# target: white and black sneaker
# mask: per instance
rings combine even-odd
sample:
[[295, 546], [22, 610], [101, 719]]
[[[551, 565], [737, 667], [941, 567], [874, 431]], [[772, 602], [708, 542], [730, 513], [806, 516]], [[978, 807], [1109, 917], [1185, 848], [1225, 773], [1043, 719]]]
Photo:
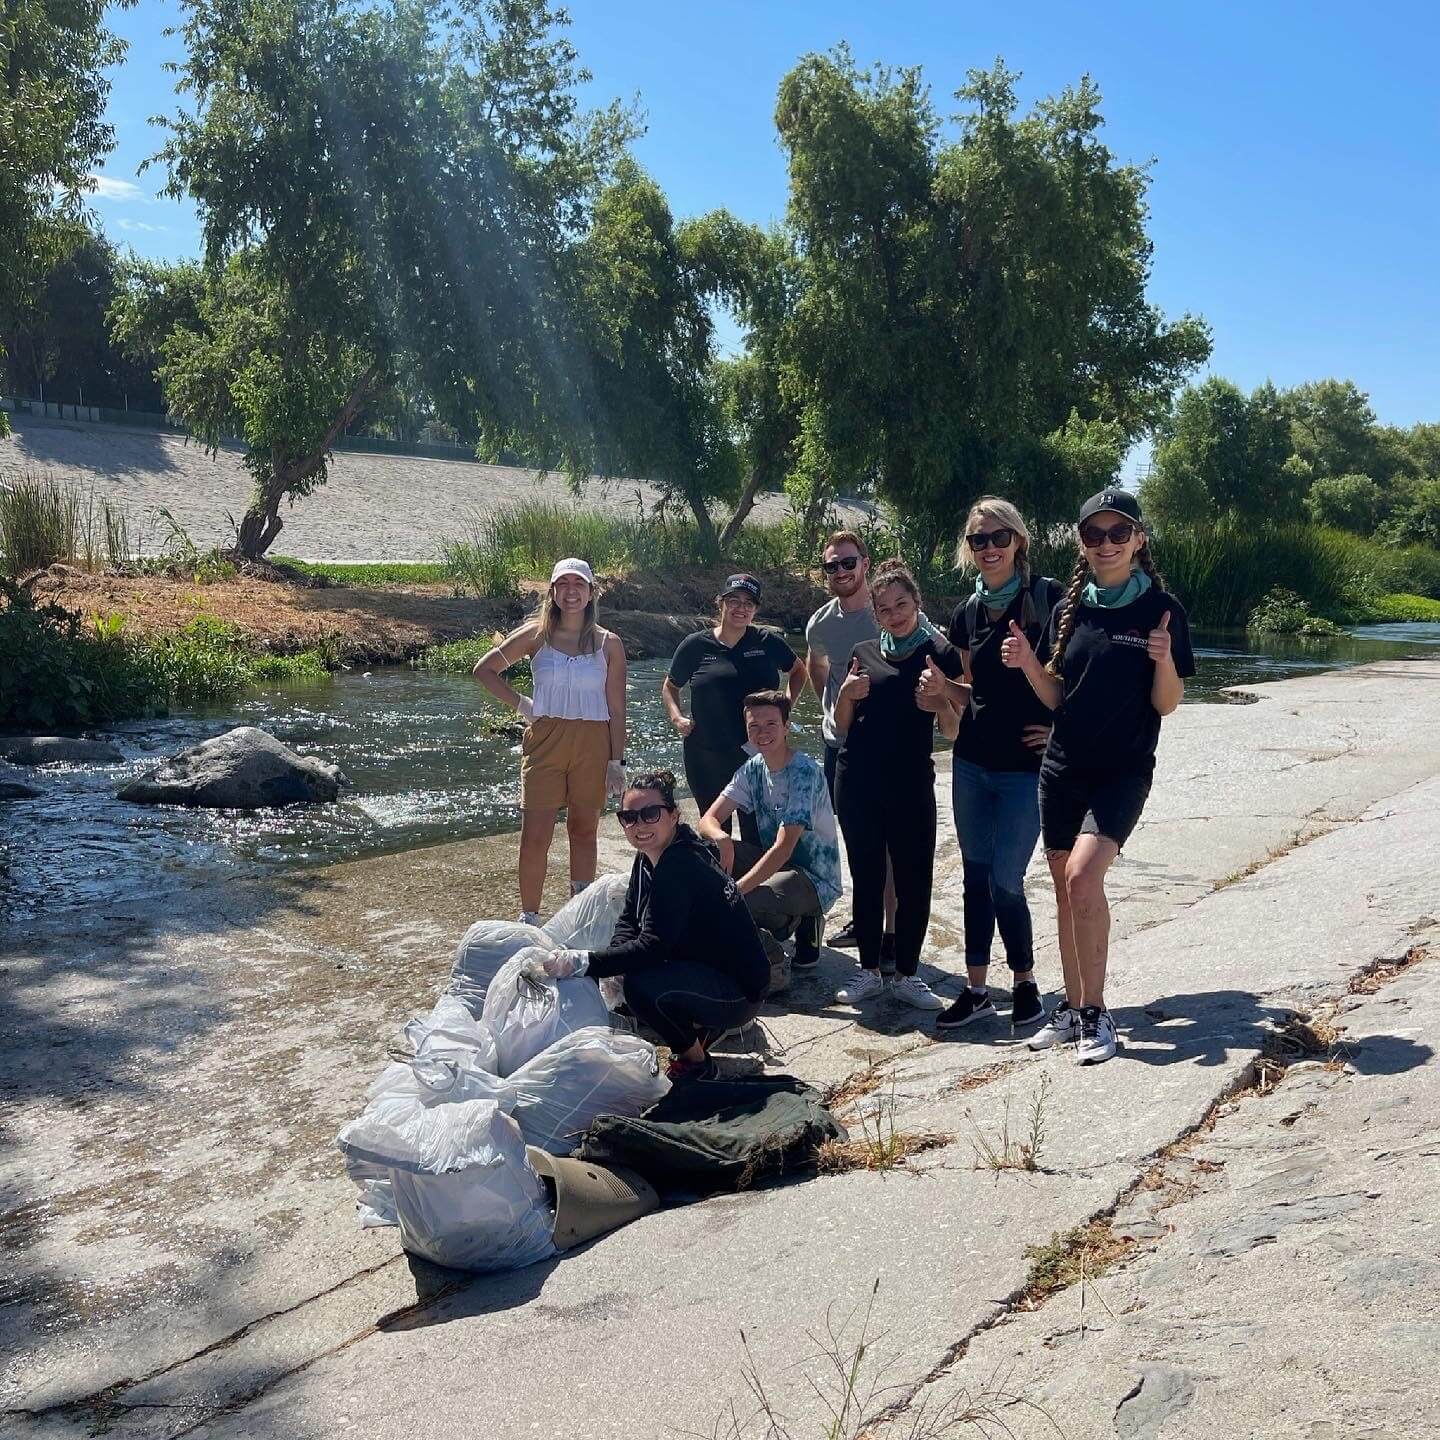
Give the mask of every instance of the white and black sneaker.
[[1046, 1022], [1027, 1042], [1028, 1048], [1036, 1051], [1063, 1045], [1076, 1043], [1080, 1039], [1081, 1025], [1080, 1013], [1069, 1005], [1068, 1000], [1061, 1000], [1052, 1011]]
[[1077, 1049], [1077, 1061], [1081, 1064], [1092, 1064], [1101, 1063], [1115, 1056], [1117, 1046], [1117, 1035], [1115, 1025], [1108, 1011], [1095, 1006], [1086, 1006], [1080, 1012], [1080, 1034]]
[[988, 990], [975, 990], [968, 987], [957, 998], [935, 1021], [937, 1030], [957, 1030], [979, 1021], [995, 1016], [996, 1012]]

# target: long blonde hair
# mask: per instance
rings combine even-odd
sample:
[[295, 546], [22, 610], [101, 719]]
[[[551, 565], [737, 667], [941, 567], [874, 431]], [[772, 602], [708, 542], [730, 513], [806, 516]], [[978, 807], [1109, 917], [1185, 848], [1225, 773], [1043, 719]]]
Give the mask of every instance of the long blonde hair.
[[957, 544], [955, 562], [960, 571], [978, 570], [978, 564], [964, 537], [970, 532], [973, 521], [980, 516], [988, 516], [1003, 527], [1013, 530], [1017, 536], [1015, 561], [1016, 573], [1020, 576], [1022, 588], [1028, 584], [1030, 572], [1028, 554], [1031, 536], [1022, 514], [1012, 502], [996, 496], [985, 495], [975, 501], [967, 513], [965, 524]]
[[[579, 654], [593, 653], [597, 647], [599, 587], [592, 583], [590, 597], [584, 612], [577, 650]], [[554, 597], [554, 582], [552, 582], [542, 602], [539, 618], [539, 633], [542, 644], [551, 645], [555, 631], [558, 627], [562, 613]]]

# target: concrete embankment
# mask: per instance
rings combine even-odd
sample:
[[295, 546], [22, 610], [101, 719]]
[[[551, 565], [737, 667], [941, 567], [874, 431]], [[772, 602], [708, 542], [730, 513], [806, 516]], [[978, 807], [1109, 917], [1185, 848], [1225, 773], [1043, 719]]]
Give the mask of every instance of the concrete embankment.
[[[862, 1306], [879, 1277], [871, 1325], [888, 1364], [873, 1407], [942, 1404], [958, 1383], [983, 1391], [1017, 1433], [1041, 1434], [1042, 1415], [993, 1393], [998, 1366], [1007, 1392], [1048, 1409], [1065, 1435], [1418, 1434], [1440, 1407], [1419, 1356], [1434, 1325], [1397, 1297], [1427, 1282], [1408, 1257], [1437, 1250], [1424, 1178], [1433, 1059], [1434, 956], [1367, 1000], [1347, 993], [1368, 966], [1424, 948], [1440, 910], [1440, 663], [1405, 662], [1257, 687], [1251, 705], [1185, 707], [1166, 724], [1155, 790], [1143, 825], [1117, 869], [1111, 998], [1125, 1045], [1115, 1062], [1090, 1070], [1013, 1046], [1001, 1023], [958, 1042], [932, 1043], [927, 1022], [887, 1002], [858, 1014], [828, 999], [852, 962], [837, 952], [765, 1014], [765, 1051], [738, 1057], [828, 1084], [878, 1062], [885, 1083], [860, 1102], [900, 1129], [955, 1137], [889, 1174], [850, 1173], [662, 1212], [557, 1263], [496, 1277], [462, 1277], [405, 1260], [391, 1231], [357, 1231], [332, 1134], [355, 1109], [396, 1025], [441, 985], [452, 943], [468, 919], [513, 908], [513, 839], [498, 837], [294, 875], [271, 887], [189, 893], [177, 876], [144, 903], [1, 932], [7, 1149], [0, 1170], [6, 1268], [0, 1397], [12, 1433], [279, 1436], [457, 1434], [606, 1436], [710, 1433], [728, 1402], [749, 1413], [740, 1330], [780, 1411], [801, 1420], [820, 1411], [810, 1333]], [[1108, 1215], [1153, 1243], [1101, 1284], [1072, 1286], [1027, 1315], [1031, 1245]], [[1220, 1103], [1255, 1077], [1257, 1062], [1296, 1012], [1334, 1016], [1348, 1048], [1329, 1069], [1298, 1069], [1253, 1102]], [[959, 984], [960, 870], [952, 836], [941, 847], [930, 979]], [[1200, 1126], [1194, 1190], [1162, 1215], [1139, 1212], [1149, 1176]], [[975, 1155], [1024, 1129], [1040, 1095], [1046, 1136], [1036, 1169], [991, 1171]], [[1345, 1326], [1384, 1322], [1385, 1365], [1347, 1365]], [[1296, 1360], [1318, 1346], [1328, 1380], [1295, 1384]], [[1052, 925], [1039, 865], [1029, 878], [1042, 937]], [[1287, 1270], [1270, 1293], [1260, 1283], [1267, 1248]], [[1404, 1383], [1409, 1410], [1388, 1428], [1381, 1413]], [[1091, 1338], [1078, 1338], [1077, 1306], [1088, 1293]], [[1247, 1392], [1265, 1425], [1235, 1419]], [[1054, 943], [1045, 943], [1041, 974], [1055, 977]], [[1384, 1109], [1372, 1142], [1363, 1119]], [[624, 862], [613, 834], [603, 859]], [[1343, 1269], [1351, 1289], [1323, 1286]]]

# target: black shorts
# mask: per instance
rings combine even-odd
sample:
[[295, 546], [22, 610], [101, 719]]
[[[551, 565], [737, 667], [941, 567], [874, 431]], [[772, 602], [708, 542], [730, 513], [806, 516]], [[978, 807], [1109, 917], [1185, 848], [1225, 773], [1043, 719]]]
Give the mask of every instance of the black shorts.
[[1151, 788], [1151, 774], [1130, 772], [1099, 774], [1041, 768], [1039, 783], [1039, 800], [1043, 845], [1047, 852], [1068, 852], [1080, 834], [1103, 835], [1122, 849], [1139, 820]]

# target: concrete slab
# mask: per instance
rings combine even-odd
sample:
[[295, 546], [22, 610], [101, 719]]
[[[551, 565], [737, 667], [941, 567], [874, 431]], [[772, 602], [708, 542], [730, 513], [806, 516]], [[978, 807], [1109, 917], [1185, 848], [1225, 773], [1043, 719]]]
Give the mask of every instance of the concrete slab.
[[[825, 1084], [900, 1049], [893, 1086], [900, 1124], [954, 1132], [956, 1141], [917, 1162], [920, 1177], [851, 1175], [656, 1216], [550, 1268], [464, 1282], [397, 1257], [394, 1232], [356, 1230], [333, 1142], [410, 1008], [428, 1004], [466, 922], [513, 908], [513, 840], [470, 842], [298, 875], [266, 888], [190, 895], [173, 889], [144, 904], [0, 932], [5, 1000], [0, 1085], [11, 1096], [0, 1174], [0, 1235], [11, 1255], [0, 1318], [0, 1401], [18, 1423], [89, 1422], [103, 1403], [111, 1425], [177, 1435], [208, 1415], [217, 1434], [332, 1433], [342, 1412], [359, 1434], [396, 1434], [416, 1388], [451, 1395], [455, 1419], [504, 1410], [506, 1435], [554, 1424], [550, 1391], [594, 1396], [593, 1427], [573, 1434], [653, 1433], [656, 1413], [709, 1432], [708, 1404], [741, 1395], [738, 1329], [767, 1338], [766, 1362], [797, 1359], [829, 1305], [849, 1310], [882, 1275], [876, 1320], [903, 1337], [911, 1386], [1021, 1283], [1024, 1245], [1103, 1208], [1250, 1063], [1267, 1026], [1293, 999], [1333, 990], [1439, 903], [1435, 787], [1412, 788], [1440, 762], [1440, 665], [1415, 663], [1261, 686], [1255, 705], [1184, 708], [1168, 725], [1147, 822], [1116, 871], [1114, 994], [1129, 1058], [1091, 1072], [1007, 1046], [1003, 1026], [960, 1043], [930, 1044], [923, 1019], [885, 1003], [861, 1014], [826, 1000], [854, 962], [836, 952], [766, 1016], [765, 1048], [734, 1063], [768, 1063]], [[975, 1171], [973, 1145], [1020, 1116], [1048, 1074], [1049, 1176]], [[937, 981], [960, 972], [958, 867], [952, 837], [943, 844], [931, 951]], [[1214, 884], [1325, 823], [1342, 827], [1219, 892]], [[518, 1347], [531, 1358], [519, 1390], [471, 1357]], [[1411, 1065], [1423, 1042], [1397, 1032], [1378, 1045], [1378, 1064]], [[634, 1356], [664, 1375], [638, 1410]], [[601, 865], [625, 859], [609, 836]]]

